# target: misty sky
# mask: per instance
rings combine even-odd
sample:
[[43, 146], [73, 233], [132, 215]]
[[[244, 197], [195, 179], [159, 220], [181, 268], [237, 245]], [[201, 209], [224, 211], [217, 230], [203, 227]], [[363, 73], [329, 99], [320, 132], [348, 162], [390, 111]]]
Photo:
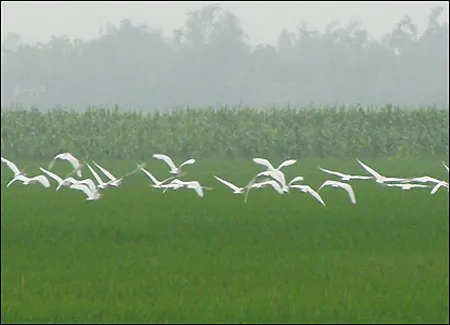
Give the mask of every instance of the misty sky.
[[386, 1], [353, 3], [347, 2], [275, 2], [223, 2], [219, 1], [165, 2], [155, 2], [132, 1], [120, 2], [71, 1], [57, 2], [35, 1], [1, 1], [2, 39], [9, 32], [15, 32], [21, 35], [25, 42], [46, 42], [54, 35], [65, 35], [71, 38], [90, 39], [98, 36], [102, 24], [105, 30], [107, 22], [116, 24], [126, 17], [136, 23], [145, 23], [152, 27], [161, 28], [167, 37], [172, 37], [172, 30], [183, 27], [187, 10], [197, 9], [209, 3], [221, 4], [222, 8], [231, 10], [238, 16], [253, 45], [260, 43], [276, 45], [280, 31], [284, 28], [294, 32], [299, 23], [303, 21], [308, 23], [310, 27], [321, 30], [333, 20], [344, 24], [357, 19], [376, 38], [392, 30], [398, 20], [408, 14], [421, 32], [426, 25], [430, 6], [440, 5], [445, 8], [443, 20], [449, 21], [449, 5], [447, 1], [438, 1], [390, 2]]

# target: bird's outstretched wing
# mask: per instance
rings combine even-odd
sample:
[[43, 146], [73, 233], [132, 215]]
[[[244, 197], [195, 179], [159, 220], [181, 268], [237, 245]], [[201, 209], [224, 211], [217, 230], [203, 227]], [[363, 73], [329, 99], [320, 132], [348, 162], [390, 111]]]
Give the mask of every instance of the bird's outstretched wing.
[[216, 176], [214, 176], [214, 178], [225, 185], [230, 188], [234, 191], [239, 191], [242, 189], [237, 186]]
[[156, 159], [163, 160], [169, 167], [172, 171], [175, 171], [177, 168], [173, 162], [171, 158], [163, 154], [154, 154], [152, 157]]
[[189, 159], [187, 160], [181, 164], [180, 164], [179, 168], [180, 168], [186, 165], [190, 165], [195, 163], [197, 161], [194, 159]]
[[63, 179], [54, 173], [51, 172], [41, 167], [40, 168], [40, 169], [42, 172], [46, 174], [57, 182], [58, 182], [58, 185], [62, 184], [64, 182]]
[[79, 183], [74, 183], [69, 186], [70, 188], [83, 191], [88, 197], [92, 197], [93, 195], [93, 194], [87, 185]]
[[274, 168], [270, 162], [266, 159], [262, 158], [253, 158], [253, 161], [258, 164], [265, 166], [267, 169], [271, 170], [275, 169]]
[[358, 159], [357, 158], [358, 163], [368, 172], [373, 175], [376, 179], [378, 179], [382, 177], [383, 176], [368, 166], [363, 163]]
[[104, 175], [108, 177], [111, 181], [116, 181], [117, 179], [117, 178], [113, 176], [110, 172], [101, 166], [99, 165], [94, 161], [93, 160], [94, 165], [102, 171]]
[[293, 159], [288, 159], [290, 160], [287, 160], [283, 162], [279, 165], [277, 169], [279, 170], [284, 167], [290, 166], [296, 163], [297, 161]]
[[199, 196], [202, 197], [204, 196], [203, 189], [199, 182], [195, 181], [190, 181], [192, 182], [187, 182], [183, 184], [186, 186], [188, 187], [186, 188], [194, 189]]
[[14, 163], [10, 161], [3, 157], [1, 157], [1, 161], [5, 163], [13, 172], [14, 173], [14, 177], [18, 176], [21, 172], [20, 171]]
[[105, 184], [104, 183], [104, 182], [92, 167], [86, 162], [85, 162], [89, 169], [99, 185]]
[[353, 189], [350, 184], [349, 184], [338, 182], [338, 186], [346, 190], [348, 193], [352, 203], [355, 204], [356, 204], [356, 200], [355, 195]]
[[163, 182], [160, 182], [149, 172], [144, 168], [142, 167], [139, 169], [144, 172], [150, 179], [155, 185], [159, 185]]
[[339, 176], [337, 177], [341, 177], [345, 176], [345, 175], [339, 172], [335, 172], [335, 171], [328, 170], [324, 168], [319, 167], [320, 170], [332, 175]]

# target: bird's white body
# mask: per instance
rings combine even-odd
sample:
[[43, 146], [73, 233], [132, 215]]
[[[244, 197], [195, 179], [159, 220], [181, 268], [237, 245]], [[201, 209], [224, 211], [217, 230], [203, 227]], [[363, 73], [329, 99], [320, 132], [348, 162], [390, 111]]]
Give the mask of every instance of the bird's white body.
[[413, 188], [426, 188], [431, 187], [428, 185], [418, 184], [404, 183], [400, 184], [394, 183], [386, 183], [385, 186], [392, 187], [396, 187], [400, 188], [404, 190], [409, 190]]
[[63, 153], [56, 155], [50, 163], [48, 169], [51, 169], [54, 165], [57, 159], [64, 160], [66, 160], [71, 163], [71, 164], [76, 172], [76, 173], [78, 177], [82, 177], [82, 171], [81, 173], [82, 166], [77, 158], [75, 158], [72, 154], [68, 153]]
[[178, 179], [175, 179], [171, 182], [167, 184], [163, 184], [159, 186], [162, 188], [163, 188], [163, 193], [164, 193], [169, 189], [177, 190], [183, 188], [184, 184], [184, 182]]
[[152, 157], [156, 159], [162, 160], [168, 165], [170, 169], [169, 173], [177, 175], [181, 174], [181, 168], [186, 165], [194, 164], [195, 163], [195, 159], [189, 159], [185, 161], [178, 166], [175, 166], [175, 165], [170, 157], [167, 156], [162, 154], [154, 154]]
[[87, 185], [78, 183], [74, 183], [69, 186], [69, 188], [83, 191], [87, 196], [86, 200], [90, 201], [94, 200], [98, 200], [103, 196], [102, 194], [97, 191], [99, 190], [92, 191]]
[[262, 165], [266, 167], [266, 171], [264, 171], [258, 174], [255, 178], [261, 176], [269, 176], [278, 182], [279, 182], [284, 192], [288, 192], [284, 173], [280, 170], [284, 167], [290, 166], [296, 163], [296, 160], [292, 159], [287, 160], [283, 162], [276, 168], [274, 168], [272, 164], [266, 159], [262, 158], [253, 158], [253, 162]]
[[347, 191], [348, 194], [352, 203], [355, 204], [356, 204], [356, 200], [355, 195], [353, 189], [350, 184], [335, 181], [327, 180], [329, 181], [325, 181], [319, 188], [317, 192], [320, 192], [321, 189], [327, 186], [330, 186], [334, 188], [341, 188]]
[[427, 183], [434, 183], [436, 184], [442, 181], [435, 178], [428, 176], [421, 176], [423, 177], [418, 177], [409, 179], [404, 181], [405, 182], [410, 182]]
[[321, 170], [329, 174], [340, 177], [341, 179], [341, 181], [360, 180], [366, 180], [371, 179], [374, 177], [367, 176], [351, 175], [338, 172], [329, 170], [322, 168], [318, 168]]
[[283, 191], [286, 192], [288, 191], [287, 188], [284, 172], [283, 174], [281, 171], [275, 169], [273, 170], [268, 170], [258, 173], [255, 177], [255, 179], [259, 177], [264, 176], [270, 177], [274, 180], [279, 183]]
[[194, 189], [196, 192], [198, 196], [203, 197], [204, 195], [203, 189], [211, 189], [207, 187], [203, 187], [198, 181], [186, 181], [186, 182], [175, 179], [175, 180], [168, 184], [165, 184], [161, 185], [162, 188], [167, 189], [171, 189], [176, 190], [185, 188], [188, 189]]
[[449, 167], [444, 163], [446, 162], [442, 162], [442, 163], [444, 167], [447, 171], [448, 173], [449, 171]]
[[280, 194], [283, 194], [284, 192], [280, 185], [280, 184], [273, 180], [269, 180], [261, 182], [257, 183], [255, 183], [250, 187], [253, 189], [258, 189], [268, 187], [270, 186], [271, 187]]

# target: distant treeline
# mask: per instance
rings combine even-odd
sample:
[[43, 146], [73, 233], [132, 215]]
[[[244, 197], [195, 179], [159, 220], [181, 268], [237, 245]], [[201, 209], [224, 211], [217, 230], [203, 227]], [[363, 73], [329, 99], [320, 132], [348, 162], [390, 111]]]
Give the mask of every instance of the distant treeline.
[[281, 32], [277, 47], [262, 44], [252, 48], [237, 17], [233, 13], [216, 6], [209, 5], [188, 14], [184, 28], [175, 31], [171, 39], [164, 38], [159, 30], [124, 20], [117, 26], [112, 26], [102, 36], [90, 41], [55, 37], [47, 44], [30, 45], [21, 43], [20, 36], [11, 32], [6, 38], [7, 48], [3, 47], [1, 76], [2, 90], [1, 105], [20, 104], [26, 106], [34, 105], [43, 109], [60, 106], [83, 110], [90, 105], [102, 105], [110, 107], [117, 104], [123, 107], [143, 110], [162, 109], [185, 105], [200, 106], [237, 105], [265, 106], [290, 104], [295, 106], [357, 104], [424, 106], [429, 105], [448, 106], [449, 86], [449, 54], [448, 50], [449, 34], [448, 23], [437, 22], [444, 9], [440, 7], [430, 9], [428, 26], [420, 36], [410, 17], [405, 16], [391, 32], [379, 40], [373, 39], [365, 29], [357, 23], [341, 26], [331, 23], [324, 32], [313, 30], [302, 24], [292, 33], [285, 30]]
[[250, 158], [259, 156], [278, 159], [316, 157], [326, 158], [339, 157], [440, 156], [449, 155], [449, 110], [436, 108], [402, 109], [389, 106], [373, 109], [356, 107], [330, 107], [306, 109], [282, 108], [264, 110], [247, 108], [195, 109], [184, 109], [153, 113], [131, 112], [121, 112], [117, 109], [90, 109], [81, 113], [74, 110], [54, 109], [46, 113], [37, 109], [21, 110], [1, 109], [1, 155], [11, 159], [46, 160], [58, 153], [68, 151], [80, 157], [145, 160], [150, 159], [153, 153], [164, 153], [174, 157], [219, 158]]

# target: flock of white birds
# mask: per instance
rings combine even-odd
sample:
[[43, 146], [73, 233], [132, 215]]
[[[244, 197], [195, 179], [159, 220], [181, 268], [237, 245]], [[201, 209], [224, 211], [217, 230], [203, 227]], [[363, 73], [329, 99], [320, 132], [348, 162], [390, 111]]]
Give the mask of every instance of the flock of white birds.
[[[14, 177], [8, 182], [7, 187], [16, 181], [21, 182], [25, 185], [39, 183], [46, 188], [50, 188], [51, 184], [48, 178], [52, 179], [57, 183], [56, 190], [64, 187], [85, 192], [88, 201], [97, 200], [103, 196], [100, 191], [112, 187], [119, 187], [125, 178], [141, 171], [151, 180], [153, 188], [162, 189], [164, 194], [168, 189], [176, 190], [181, 189], [194, 189], [199, 196], [203, 197], [205, 189], [210, 190], [211, 188], [202, 186], [198, 181], [181, 181], [182, 167], [194, 164], [196, 159], [188, 159], [176, 167], [171, 158], [162, 154], [154, 154], [153, 158], [164, 161], [169, 167], [171, 176], [161, 181], [157, 180], [151, 173], [144, 168], [146, 164], [137, 164], [137, 168], [121, 177], [117, 178], [109, 171], [95, 162], [91, 162], [109, 179], [105, 182], [90, 164], [85, 161], [81, 162], [70, 153], [62, 153], [55, 156], [50, 163], [48, 169], [40, 168], [43, 174], [28, 177], [24, 172], [29, 166], [21, 170], [11, 161], [3, 157], [0, 159], [14, 172]], [[267, 169], [254, 176], [244, 187], [239, 187], [217, 176], [213, 177], [218, 181], [232, 190], [234, 194], [242, 194], [246, 203], [251, 189], [270, 187], [280, 194], [290, 193], [290, 189], [295, 189], [309, 194], [324, 206], [327, 206], [319, 193], [324, 187], [340, 188], [346, 191], [352, 203], [356, 205], [356, 198], [352, 186], [346, 181], [359, 180], [374, 180], [379, 184], [388, 187], [396, 187], [405, 190], [416, 188], [432, 188], [430, 194], [435, 194], [440, 187], [449, 190], [449, 183], [429, 176], [409, 178], [388, 177], [384, 176], [357, 159], [358, 164], [371, 174], [366, 176], [350, 175], [335, 171], [319, 168], [323, 172], [340, 178], [341, 181], [327, 180], [316, 191], [308, 185], [295, 184], [303, 181], [304, 177], [298, 175], [287, 183], [285, 176], [281, 169], [295, 164], [297, 161], [293, 159], [287, 160], [282, 163], [275, 169], [268, 160], [261, 158], [253, 158], [253, 162], [263, 166]], [[61, 177], [50, 171], [58, 159], [68, 161], [74, 169], [67, 176]], [[96, 182], [90, 178], [82, 179], [82, 171], [84, 166], [88, 167]], [[442, 161], [445, 170], [449, 171], [449, 167]], [[79, 179], [74, 179], [72, 175], [76, 175]]]

